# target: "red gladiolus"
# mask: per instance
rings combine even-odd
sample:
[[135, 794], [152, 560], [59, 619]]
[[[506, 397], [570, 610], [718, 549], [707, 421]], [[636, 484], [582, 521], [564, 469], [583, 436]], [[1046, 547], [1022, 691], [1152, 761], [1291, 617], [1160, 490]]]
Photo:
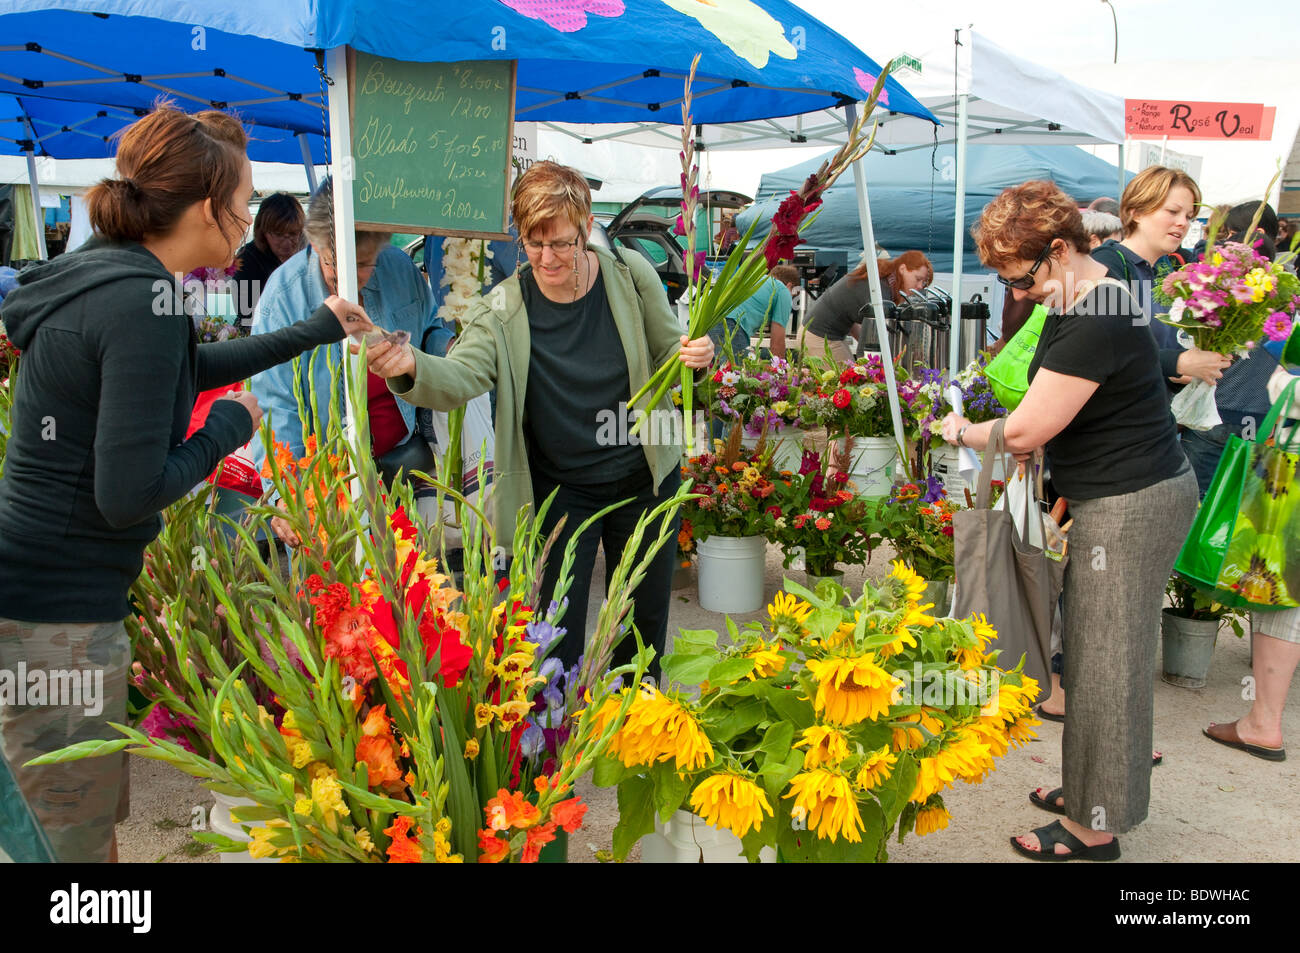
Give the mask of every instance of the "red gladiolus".
[[541, 848], [546, 844], [555, 840], [555, 825], [552, 821], [532, 828], [527, 831], [525, 845], [521, 857], [522, 863], [535, 863], [539, 861]]
[[582, 802], [580, 798], [574, 797], [554, 805], [551, 812], [552, 819], [564, 830], [568, 833], [574, 833], [580, 828], [588, 806]]
[[774, 266], [782, 260], [792, 260], [796, 246], [802, 243], [802, 239], [796, 234], [787, 235], [774, 232], [769, 236], [764, 248], [765, 259], [769, 268]]

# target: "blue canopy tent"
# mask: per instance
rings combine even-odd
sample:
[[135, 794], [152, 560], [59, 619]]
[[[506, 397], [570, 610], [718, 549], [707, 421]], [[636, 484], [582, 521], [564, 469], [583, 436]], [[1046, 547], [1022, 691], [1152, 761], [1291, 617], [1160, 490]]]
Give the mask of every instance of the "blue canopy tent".
[[[433, 9], [424, 0], [287, 0], [273, 4], [207, 0], [39, 0], [43, 8], [33, 11], [31, 0], [0, 0], [0, 92], [52, 118], [43, 135], [37, 128], [46, 118], [23, 112], [27, 137], [4, 136], [0, 146], [27, 153], [34, 195], [37, 185], [31, 156], [65, 133], [53, 106], [30, 105], [36, 97], [94, 105], [96, 121], [109, 119], [108, 107], [144, 109], [159, 95], [170, 95], [185, 107], [235, 109], [249, 123], [294, 134], [304, 158], [313, 147], [306, 138], [320, 130], [337, 146], [330, 160], [344, 161], [351, 137], [345, 97], [327, 97], [328, 124], [321, 117], [326, 83], [343, 79], [346, 45], [380, 56], [416, 61], [517, 60], [516, 118], [559, 125], [620, 124], [631, 134], [662, 133], [665, 146], [671, 146], [678, 133], [660, 127], [677, 123], [683, 81], [693, 56], [702, 54], [694, 89], [694, 119], [699, 126], [767, 119], [842, 107], [847, 125], [879, 76], [880, 66], [838, 34], [786, 0], [590, 0], [561, 4], [545, 0], [470, 0]], [[352, 193], [334, 176], [341, 294], [355, 298], [357, 289], [348, 287], [354, 258]], [[891, 113], [937, 120], [891, 76], [882, 99]], [[862, 227], [870, 237], [871, 224], [864, 177], [855, 167]], [[323, 49], [328, 80], [317, 71]]]
[[[936, 148], [889, 155], [874, 152], [863, 161], [870, 182], [876, 243], [894, 255], [909, 249], [923, 250], [938, 272], [951, 272], [953, 264], [952, 240], [955, 203], [950, 174], [955, 147], [949, 142]], [[975, 250], [970, 231], [986, 204], [1005, 188], [1032, 179], [1049, 179], [1083, 206], [1098, 197], [1115, 194], [1118, 167], [1073, 146], [968, 145], [967, 156], [964, 254], [974, 261]], [[858, 224], [856, 197], [848, 186], [838, 186], [826, 192], [822, 209], [803, 234], [809, 248], [848, 251], [852, 260], [863, 252], [862, 233]], [[738, 227], [743, 231], [757, 216], [759, 234], [765, 233], [779, 201], [799, 186], [821, 160], [816, 159], [762, 176], [754, 206], [741, 215]]]

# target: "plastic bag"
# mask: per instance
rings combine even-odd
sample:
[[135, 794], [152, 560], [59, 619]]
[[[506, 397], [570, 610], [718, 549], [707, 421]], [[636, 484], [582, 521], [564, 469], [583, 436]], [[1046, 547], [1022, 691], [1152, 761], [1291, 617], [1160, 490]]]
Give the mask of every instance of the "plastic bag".
[[1170, 408], [1177, 423], [1190, 429], [1200, 431], [1208, 430], [1223, 423], [1216, 406], [1216, 388], [1214, 384], [1197, 379], [1183, 388], [1172, 400]]
[[1007, 479], [1003, 494], [991, 509], [1006, 511], [1010, 513], [1017, 536], [1030, 546], [1040, 548], [1044, 547], [1043, 527], [1038, 520], [1029, 520], [1026, 527], [1026, 497], [1030, 492], [1026, 468], [1022, 468]]

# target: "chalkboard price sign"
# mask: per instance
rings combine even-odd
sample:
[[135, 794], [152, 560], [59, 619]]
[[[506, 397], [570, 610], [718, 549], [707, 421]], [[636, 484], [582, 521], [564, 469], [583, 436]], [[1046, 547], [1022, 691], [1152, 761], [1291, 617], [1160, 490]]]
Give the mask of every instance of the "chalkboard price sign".
[[354, 204], [358, 229], [508, 239], [507, 205], [515, 88], [515, 62], [504, 60], [468, 61], [445, 63], [412, 63], [351, 51], [349, 83], [352, 129]]

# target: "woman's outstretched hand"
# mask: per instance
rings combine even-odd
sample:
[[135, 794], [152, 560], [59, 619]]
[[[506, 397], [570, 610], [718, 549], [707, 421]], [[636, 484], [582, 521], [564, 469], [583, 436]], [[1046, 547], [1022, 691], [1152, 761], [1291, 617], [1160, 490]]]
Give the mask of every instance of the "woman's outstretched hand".
[[[416, 372], [412, 348], [408, 341], [399, 345], [388, 340], [382, 340], [369, 345], [366, 354], [369, 371], [382, 378], [388, 379], [404, 375], [414, 377]], [[353, 342], [350, 347], [353, 354], [360, 353], [360, 344]]]
[[367, 332], [373, 329], [373, 325], [363, 309], [358, 305], [336, 295], [331, 295], [323, 302], [334, 314], [346, 334], [351, 334]]

